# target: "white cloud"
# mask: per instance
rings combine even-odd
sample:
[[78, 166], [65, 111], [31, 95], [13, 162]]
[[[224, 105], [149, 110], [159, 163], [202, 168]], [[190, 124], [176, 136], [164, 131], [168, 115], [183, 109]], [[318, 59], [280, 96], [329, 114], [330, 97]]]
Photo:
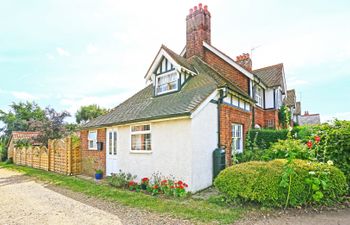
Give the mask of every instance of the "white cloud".
[[40, 97], [31, 94], [27, 92], [20, 92], [14, 91], [10, 93], [16, 98], [20, 100], [29, 100], [27, 101], [38, 100], [39, 98]]
[[55, 58], [53, 55], [48, 53], [47, 55], [46, 53], [46, 57], [49, 59], [47, 60], [54, 60]]
[[86, 48], [86, 52], [89, 54], [96, 54], [94, 53], [98, 52], [99, 49], [94, 45], [90, 43], [91, 44], [88, 44]]
[[332, 120], [336, 119], [334, 118], [341, 120], [349, 120], [350, 122], [350, 112], [339, 112], [339, 113], [324, 115], [321, 114], [321, 120], [322, 122], [326, 122]]
[[64, 49], [59, 47], [56, 48], [57, 53], [61, 56], [68, 56], [66, 57], [70, 56], [70, 53]]

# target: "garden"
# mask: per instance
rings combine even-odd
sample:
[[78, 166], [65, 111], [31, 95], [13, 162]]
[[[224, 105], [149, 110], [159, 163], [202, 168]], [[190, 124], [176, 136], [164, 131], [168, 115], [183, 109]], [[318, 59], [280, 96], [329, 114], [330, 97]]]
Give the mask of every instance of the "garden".
[[350, 169], [350, 121], [340, 121], [336, 120], [332, 123], [313, 126], [302, 126], [291, 129], [279, 130], [257, 129], [250, 130], [247, 136], [245, 152], [238, 154], [232, 154], [234, 165], [222, 171], [215, 180], [214, 185], [229, 201], [237, 203], [252, 203], [264, 206], [282, 208], [308, 206], [327, 206], [339, 204], [347, 200], [349, 193]]

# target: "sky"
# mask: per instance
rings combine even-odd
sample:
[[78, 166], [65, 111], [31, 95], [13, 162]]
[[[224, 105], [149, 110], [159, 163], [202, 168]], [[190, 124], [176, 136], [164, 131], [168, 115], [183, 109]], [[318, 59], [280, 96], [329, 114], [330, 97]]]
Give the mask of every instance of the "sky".
[[180, 0], [174, 1], [156, 0], [152, 1], [84, 0], [33, 0], [29, 1], [15, 0], [8, 1], [0, 0], [0, 109], [7, 111], [11, 102], [28, 101], [35, 101], [42, 107], [50, 106], [59, 111], [67, 110], [73, 115], [80, 106], [94, 103], [107, 108], [114, 107], [145, 86], [144, 76], [162, 44], [180, 53], [185, 45], [185, 18], [190, 8], [201, 3], [207, 6], [212, 15], [211, 24], [211, 32], [212, 44], [233, 58], [243, 52], [252, 53], [253, 69], [280, 63], [284, 63], [288, 89], [296, 88], [297, 97], [302, 103], [302, 110], [320, 114], [323, 121], [336, 117], [350, 120], [350, 88], [350, 1], [307, 0], [210, 0], [204, 1]]

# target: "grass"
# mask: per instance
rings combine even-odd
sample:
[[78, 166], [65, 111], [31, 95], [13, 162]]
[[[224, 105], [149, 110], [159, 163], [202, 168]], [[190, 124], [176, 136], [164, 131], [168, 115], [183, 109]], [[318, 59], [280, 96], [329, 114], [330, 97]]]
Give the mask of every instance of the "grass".
[[98, 185], [94, 182], [71, 176], [67, 176], [32, 168], [10, 164], [0, 163], [0, 167], [18, 171], [28, 176], [62, 187], [91, 196], [107, 200], [111, 200], [130, 207], [145, 209], [149, 211], [172, 216], [178, 218], [187, 219], [198, 222], [226, 224], [231, 223], [239, 219], [246, 210], [240, 207], [229, 207], [224, 204], [217, 204], [204, 200], [195, 200], [190, 198], [182, 199], [167, 199], [151, 196], [141, 193], [132, 192], [127, 190], [119, 189], [106, 185]]

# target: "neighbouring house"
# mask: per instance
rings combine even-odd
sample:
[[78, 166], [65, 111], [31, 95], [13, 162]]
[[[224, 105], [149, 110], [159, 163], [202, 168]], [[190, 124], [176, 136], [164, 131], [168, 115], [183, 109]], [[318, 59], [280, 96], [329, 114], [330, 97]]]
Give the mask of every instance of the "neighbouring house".
[[295, 124], [299, 124], [298, 119], [301, 113], [301, 103], [296, 101], [296, 96], [295, 89], [290, 89], [292, 90], [287, 90], [287, 95], [285, 99], [284, 100], [284, 104], [289, 108], [291, 115], [291, 126], [293, 126]]
[[305, 110], [304, 115], [300, 115], [298, 121], [299, 119], [299, 125], [317, 125], [321, 123], [320, 116], [320, 114], [310, 114], [308, 113], [310, 112], [306, 111]]
[[212, 153], [217, 148], [225, 148], [227, 165], [231, 165], [232, 149], [242, 153], [246, 132], [253, 127], [264, 127], [277, 128], [279, 124], [278, 119], [278, 110], [285, 98], [287, 89], [283, 63], [259, 69], [253, 70], [252, 61], [248, 54], [240, 55], [234, 60], [211, 44], [211, 15], [207, 7], [200, 4], [190, 11], [186, 18], [186, 45], [182, 53], [178, 54], [165, 46], [161, 46], [145, 76], [146, 87], [116, 107], [108, 113], [86, 123], [81, 130], [82, 165], [83, 173], [92, 175], [97, 168], [102, 169], [107, 176], [120, 170], [137, 175], [139, 179], [150, 176], [157, 171], [166, 176], [171, 175], [188, 183], [190, 191], [197, 191], [212, 185], [213, 177]]
[[41, 132], [29, 131], [31, 132], [23, 131], [13, 131], [11, 135], [7, 145], [8, 151], [8, 158], [12, 158], [13, 156], [13, 151], [17, 141], [22, 140], [29, 140], [33, 146], [40, 145], [40, 143], [39, 143], [34, 140], [40, 133]]

